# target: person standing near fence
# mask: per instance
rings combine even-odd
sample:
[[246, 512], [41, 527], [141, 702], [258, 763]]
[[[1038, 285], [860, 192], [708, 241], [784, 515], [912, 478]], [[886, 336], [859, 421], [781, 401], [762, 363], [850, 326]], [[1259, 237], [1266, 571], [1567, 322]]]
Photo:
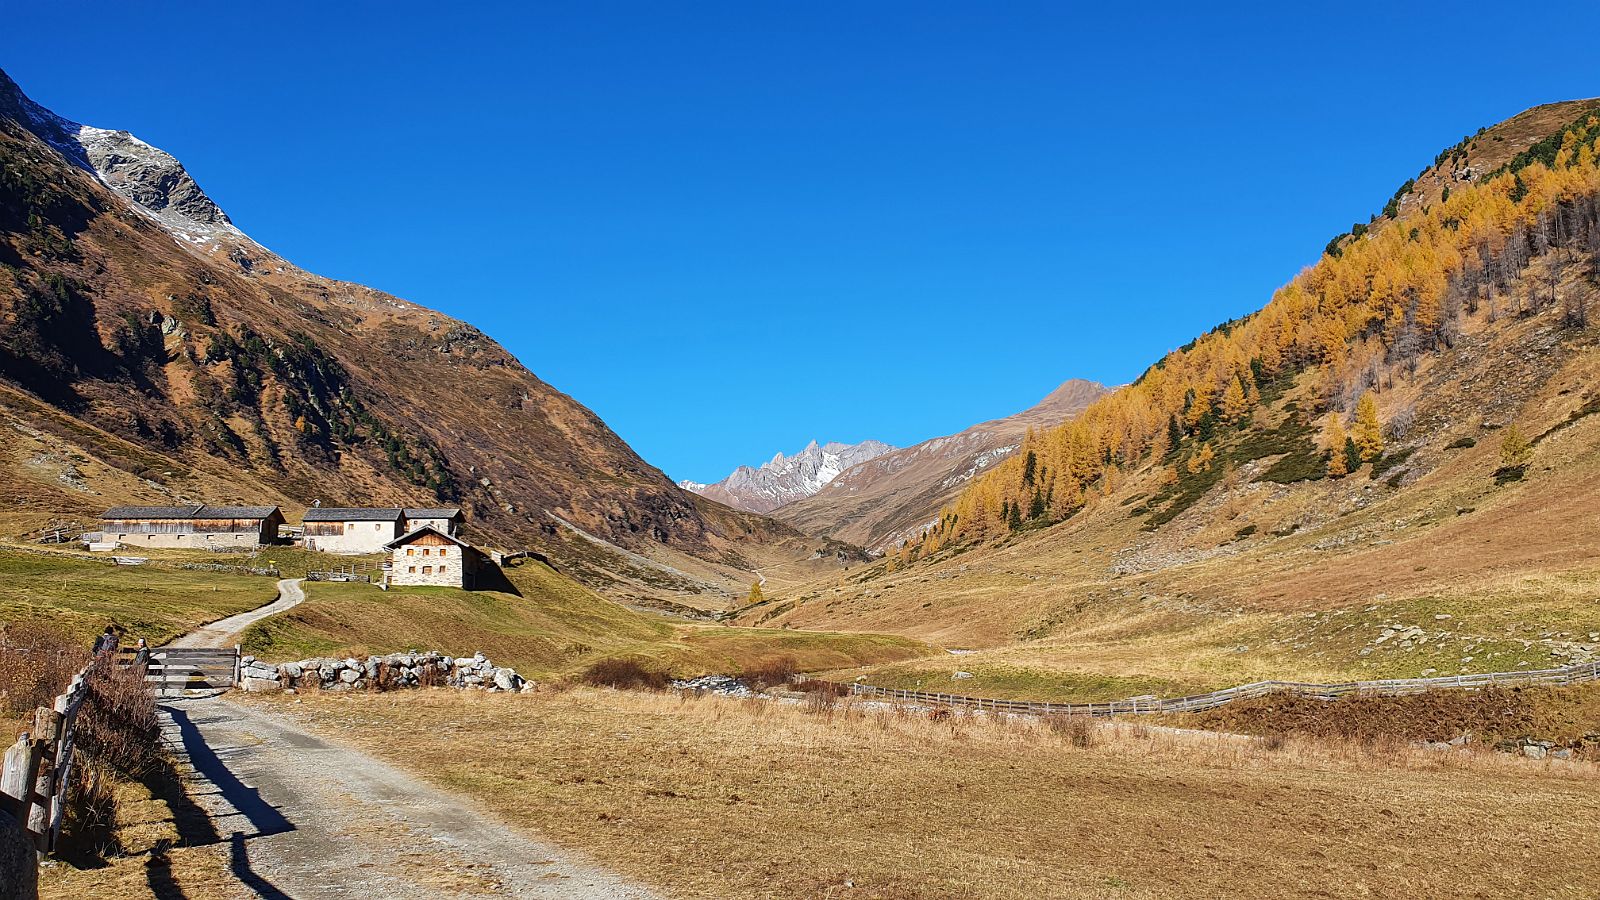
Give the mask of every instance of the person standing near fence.
[[120, 641], [112, 626], [107, 626], [105, 630], [96, 641], [93, 648], [93, 653], [97, 656], [110, 656], [116, 654]]
[[130, 668], [137, 679], [143, 680], [147, 673], [150, 651], [145, 638], [138, 638]]

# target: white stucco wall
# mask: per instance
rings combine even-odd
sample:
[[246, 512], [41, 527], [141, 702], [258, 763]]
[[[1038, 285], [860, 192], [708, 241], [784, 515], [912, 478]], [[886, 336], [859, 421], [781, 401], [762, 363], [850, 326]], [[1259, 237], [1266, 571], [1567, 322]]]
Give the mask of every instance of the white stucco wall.
[[[398, 521], [358, 521], [343, 523], [343, 535], [317, 535], [307, 534], [305, 541], [307, 548], [323, 552], [339, 554], [363, 554], [381, 552], [386, 544], [400, 536]], [[309, 523], [321, 527], [330, 523]]]

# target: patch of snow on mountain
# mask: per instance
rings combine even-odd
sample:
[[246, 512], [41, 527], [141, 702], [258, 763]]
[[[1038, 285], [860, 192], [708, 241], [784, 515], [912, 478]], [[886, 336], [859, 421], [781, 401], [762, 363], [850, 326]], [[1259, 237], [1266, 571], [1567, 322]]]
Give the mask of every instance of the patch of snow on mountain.
[[0, 72], [0, 110], [19, 112], [31, 131], [71, 161], [132, 202], [136, 209], [153, 219], [179, 241], [199, 246], [216, 243], [220, 239], [259, 246], [231, 223], [228, 217], [200, 188], [176, 158], [125, 131], [104, 129], [72, 122], [29, 99], [7, 76]]
[[722, 481], [709, 485], [688, 481], [680, 482], [681, 487], [745, 510], [764, 513], [786, 504], [814, 495], [844, 471], [859, 463], [875, 458], [896, 448], [882, 442], [871, 440], [854, 445], [835, 442], [821, 445], [814, 440], [798, 453], [788, 457], [780, 452], [758, 468], [742, 466]]

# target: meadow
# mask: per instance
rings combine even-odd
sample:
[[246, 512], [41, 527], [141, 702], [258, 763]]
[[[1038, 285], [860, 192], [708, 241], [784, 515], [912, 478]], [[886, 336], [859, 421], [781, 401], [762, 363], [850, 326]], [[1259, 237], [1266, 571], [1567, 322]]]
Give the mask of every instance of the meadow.
[[801, 669], [818, 670], [900, 661], [932, 652], [928, 646], [911, 638], [857, 633], [730, 627], [682, 622], [657, 613], [624, 606], [601, 596], [542, 563], [528, 561], [505, 570], [507, 591], [469, 591], [424, 587], [384, 590], [362, 583], [306, 583], [307, 601], [294, 609], [250, 627], [241, 638], [245, 651], [270, 660], [437, 649], [462, 655], [480, 651], [496, 662], [538, 679], [569, 676], [605, 657], [627, 657], [655, 670], [680, 675], [741, 672], [786, 661]]
[[1006, 719], [817, 699], [793, 703], [572, 688], [511, 697], [433, 691], [380, 695], [309, 694], [248, 699], [459, 793], [513, 826], [525, 828], [680, 897], [961, 898], [1244, 896], [1294, 897], [1585, 896], [1600, 873], [1600, 859], [1572, 850], [1590, 840], [1600, 815], [1599, 768], [1587, 762], [1536, 762], [1494, 752], [1432, 752], [1394, 741], [1370, 743], [1276, 736], [1260, 738], [1078, 720]]

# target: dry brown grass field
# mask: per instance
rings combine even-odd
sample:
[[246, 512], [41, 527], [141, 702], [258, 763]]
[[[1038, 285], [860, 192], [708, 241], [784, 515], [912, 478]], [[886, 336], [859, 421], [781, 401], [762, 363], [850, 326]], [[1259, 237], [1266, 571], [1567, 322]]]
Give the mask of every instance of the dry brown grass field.
[[445, 692], [368, 695], [305, 694], [252, 700], [431, 780], [499, 817], [680, 897], [867, 898], [1211, 897], [1592, 896], [1600, 859], [1587, 851], [1600, 816], [1600, 768], [1584, 762], [1547, 763], [1492, 753], [1423, 751], [1403, 745], [1182, 733], [1138, 725], [1012, 720], [843, 703], [788, 704], [575, 688], [510, 698]]

